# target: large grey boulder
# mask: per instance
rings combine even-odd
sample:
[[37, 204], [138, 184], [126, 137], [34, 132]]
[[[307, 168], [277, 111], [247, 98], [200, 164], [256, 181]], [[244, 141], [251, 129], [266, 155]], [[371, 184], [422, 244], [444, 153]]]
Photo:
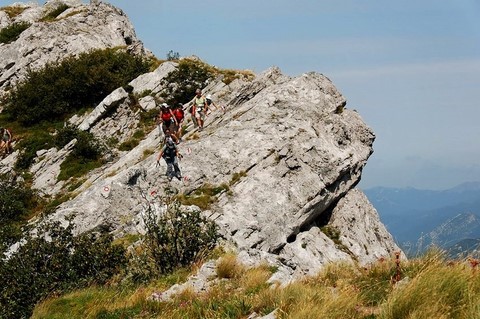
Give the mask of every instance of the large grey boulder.
[[146, 91], [151, 91], [151, 94], [156, 94], [163, 90], [164, 86], [162, 85], [162, 81], [166, 76], [177, 68], [178, 63], [168, 61], [161, 64], [155, 71], [141, 75], [129, 83], [133, 88], [133, 94], [140, 94]]
[[[0, 93], [20, 80], [24, 79], [28, 69], [38, 69], [50, 62], [59, 61], [69, 56], [73, 56], [95, 49], [101, 49], [117, 47], [127, 47], [134, 52], [145, 55], [152, 55], [149, 51], [144, 48], [142, 42], [137, 38], [134, 28], [126, 15], [119, 9], [103, 2], [94, 6], [81, 4], [77, 1], [56, 1], [50, 2], [44, 7], [32, 4], [25, 5], [26, 9], [18, 16], [8, 21], [5, 17], [5, 12], [0, 11], [0, 20], [2, 24], [27, 21], [33, 24], [24, 31], [16, 41], [0, 46]], [[49, 8], [62, 2], [71, 7], [58, 16], [54, 21], [48, 22], [39, 21], [48, 12]]]
[[11, 22], [11, 21], [7, 13], [3, 11], [0, 11], [0, 29], [8, 26]]
[[81, 123], [78, 127], [79, 129], [84, 131], [88, 130], [95, 124], [102, 119], [105, 118], [105, 114], [109, 112], [125, 101], [128, 97], [128, 93], [122, 88], [118, 88], [109, 95], [88, 115]]
[[59, 150], [55, 148], [52, 148], [48, 150], [40, 150], [37, 155], [37, 160], [30, 169], [30, 172], [34, 175], [32, 188], [38, 190], [43, 195], [55, 195], [61, 191], [65, 181], [58, 181], [58, 177], [60, 173], [61, 168], [60, 166], [65, 158], [70, 154], [77, 141], [76, 138]]
[[381, 222], [378, 213], [368, 200], [365, 194], [357, 189], [353, 189], [346, 194], [337, 204], [333, 210], [329, 225], [339, 231], [341, 244], [363, 265], [377, 261], [384, 257], [392, 254], [393, 250], [400, 251], [397, 247], [390, 245], [394, 241], [392, 236]]

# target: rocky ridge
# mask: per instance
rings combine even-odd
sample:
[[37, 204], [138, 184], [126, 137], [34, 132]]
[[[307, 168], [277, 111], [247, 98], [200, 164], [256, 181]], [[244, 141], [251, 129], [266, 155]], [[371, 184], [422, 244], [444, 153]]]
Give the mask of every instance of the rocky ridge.
[[[22, 12], [11, 18], [6, 11], [0, 10], [0, 28], [4, 28], [14, 23], [25, 22], [31, 23], [30, 27], [23, 31], [15, 42], [0, 45], [0, 94], [20, 80], [24, 79], [29, 69], [35, 70], [44, 66], [48, 63], [60, 60], [68, 56], [73, 56], [95, 49], [102, 49], [116, 47], [123, 47], [132, 52], [145, 55], [151, 55], [151, 52], [145, 49], [142, 42], [137, 38], [134, 28], [123, 11], [109, 4], [103, 2], [93, 5], [84, 5], [81, 0], [50, 0], [43, 6], [33, 3], [15, 3], [12, 7], [21, 8]], [[54, 21], [42, 21], [47, 14], [63, 4], [70, 7], [56, 17]]]
[[[156, 167], [156, 155], [162, 139], [154, 129], [130, 152], [121, 152], [102, 168], [91, 173], [72, 199], [61, 204], [50, 219], [61, 220], [74, 213], [78, 233], [106, 224], [112, 225], [117, 236], [144, 231], [142, 217], [147, 207], [153, 206], [158, 214], [162, 214], [162, 206], [158, 204], [158, 196], [167, 186], [187, 195], [207, 185], [228, 185], [224, 192], [217, 195], [217, 201], [202, 213], [217, 222], [223, 237], [233, 244], [244, 264], [254, 265], [267, 261], [278, 266], [279, 270], [272, 279], [283, 282], [316, 272], [329, 262], [341, 260], [366, 264], [399, 250], [391, 236], [380, 221], [377, 213], [360, 190], [354, 188], [360, 180], [362, 170], [373, 151], [374, 134], [356, 111], [346, 107], [346, 100], [326, 76], [313, 72], [294, 77], [284, 76], [278, 68], [272, 67], [250, 81], [241, 78], [226, 84], [220, 76], [203, 88], [204, 94], [212, 94], [216, 103], [226, 106], [226, 113], [216, 110], [208, 116], [204, 131], [196, 131], [190, 123], [179, 149], [185, 155], [180, 164], [185, 180], [168, 183], [164, 176], [165, 164]], [[94, 7], [79, 4], [71, 9], [72, 16], [66, 10], [58, 28], [46, 23], [33, 24], [13, 43], [0, 46], [1, 61], [0, 66], [0, 89], [5, 89], [23, 77], [28, 67], [41, 67], [41, 63], [32, 58], [43, 56], [43, 63], [80, 52], [80, 48], [101, 48], [120, 45], [132, 45], [147, 54], [122, 11], [101, 2]], [[123, 88], [116, 89], [90, 113], [72, 118], [70, 122], [102, 139], [116, 135], [121, 142], [131, 136], [137, 127], [140, 112], [156, 108], [153, 97], [165, 89], [162, 80], [179, 66], [174, 62], [164, 62], [153, 72], [142, 75], [130, 83], [134, 94], [149, 91], [151, 95], [138, 99], [140, 109], [131, 109], [132, 100]], [[61, 150], [53, 149], [41, 151], [31, 170], [34, 177], [34, 186], [48, 196], [58, 194], [66, 184], [57, 180], [60, 164], [69, 152], [70, 144]], [[12, 154], [1, 162], [1, 172], [7, 172], [16, 157]], [[22, 19], [46, 8], [34, 6], [15, 19]], [[36, 42], [30, 40], [48, 33], [49, 45], [38, 38]], [[98, 25], [103, 25], [104, 34], [97, 32]], [[4, 24], [5, 16], [0, 12], [0, 23]], [[76, 38], [64, 39], [74, 33]]]

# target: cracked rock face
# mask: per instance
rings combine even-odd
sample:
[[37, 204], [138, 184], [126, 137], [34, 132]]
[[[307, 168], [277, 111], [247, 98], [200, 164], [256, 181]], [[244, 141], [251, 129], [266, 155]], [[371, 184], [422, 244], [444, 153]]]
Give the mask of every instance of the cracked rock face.
[[[128, 152], [121, 152], [101, 168], [91, 172], [82, 186], [75, 191], [76, 197], [64, 203], [47, 218], [62, 221], [67, 216], [75, 213], [76, 232], [83, 232], [104, 224], [112, 225], [116, 236], [144, 232], [143, 216], [149, 205], [160, 214], [163, 209], [157, 198], [169, 186], [187, 195], [206, 185], [223, 187], [225, 191], [217, 195], [210, 208], [202, 212], [217, 223], [223, 236], [237, 248], [243, 263], [254, 265], [266, 260], [279, 268], [274, 280], [284, 282], [308, 274], [313, 274], [329, 262], [340, 260], [365, 264], [382, 257], [388, 257], [399, 250], [366, 197], [355, 187], [360, 181], [362, 170], [373, 151], [374, 134], [357, 112], [346, 107], [346, 100], [326, 76], [313, 72], [290, 78], [274, 67], [257, 76], [250, 82], [238, 79], [226, 85], [220, 78], [212, 80], [202, 93], [212, 95], [216, 104], [224, 106], [226, 111], [216, 110], [207, 117], [204, 131], [195, 130], [186, 111], [187, 133], [179, 147], [184, 158], [179, 162], [185, 180], [168, 182], [165, 176], [166, 166], [163, 160], [159, 168], [155, 163], [161, 142], [157, 129], [147, 133], [139, 145]], [[132, 46], [145, 52], [126, 16], [118, 9], [103, 3], [86, 5], [70, 0], [71, 7], [52, 22], [37, 22], [48, 6], [30, 6], [20, 15], [12, 19], [0, 11], [0, 25], [8, 25], [20, 19], [34, 22], [15, 42], [0, 46], [0, 92], [25, 76], [28, 68], [36, 68], [56, 60], [91, 49], [118, 46]], [[132, 107], [130, 97], [122, 88], [118, 88], [88, 114], [73, 117], [70, 122], [104, 140], [115, 135], [122, 142], [132, 136], [137, 128], [141, 110]], [[34, 187], [51, 196], [60, 192], [65, 182], [56, 182], [60, 165], [71, 150], [67, 147], [62, 150], [43, 150], [32, 169]], [[149, 91], [154, 95], [164, 90], [163, 79], [179, 65], [173, 62], [165, 62], [154, 71], [140, 76], [130, 83], [134, 93]], [[144, 97], [138, 101], [143, 110], [151, 110], [157, 107], [152, 97]], [[15, 153], [2, 161], [6, 166], [12, 167]], [[51, 7], [60, 1], [48, 1]]]
[[[135, 31], [127, 16], [121, 10], [103, 2], [96, 5], [84, 5], [81, 1], [69, 0], [48, 1], [43, 7], [35, 4], [14, 4], [25, 9], [19, 16], [11, 18], [5, 12], [0, 10], [0, 27], [5, 27], [17, 22], [28, 22], [32, 25], [21, 33], [18, 39], [11, 43], [0, 45], [0, 94], [19, 81], [25, 78], [28, 68], [35, 70], [51, 62], [55, 62], [72, 55], [76, 55], [94, 49], [102, 49], [116, 47], [125, 47], [139, 54], [147, 55], [151, 53], [143, 47], [142, 43], [136, 36]], [[71, 7], [62, 13], [53, 21], [40, 21], [46, 14], [63, 3]]]
[[[253, 82], [228, 86], [212, 83], [205, 93], [218, 94], [217, 88], [221, 87], [223, 100], [217, 101], [226, 107], [226, 112], [216, 111], [207, 118], [205, 129], [201, 132], [189, 130], [179, 148], [184, 156], [180, 164], [185, 181], [173, 181], [169, 185], [164, 176], [166, 166], [155, 167], [156, 153], [145, 157], [145, 150], [158, 150], [160, 142], [157, 131], [152, 131], [141, 144], [88, 181], [88, 187], [76, 198], [63, 204], [53, 217], [58, 219], [75, 212], [78, 231], [84, 231], [104, 223], [112, 223], [118, 234], [130, 232], [142, 232], [142, 215], [145, 208], [165, 187], [172, 186], [181, 192], [188, 193], [207, 184], [215, 186], [228, 185], [228, 190], [218, 195], [217, 201], [204, 213], [218, 224], [224, 237], [233, 242], [251, 265], [269, 256], [282, 270], [282, 281], [316, 272], [327, 263], [338, 260], [355, 261], [365, 264], [390, 255], [399, 249], [380, 221], [378, 215], [366, 198], [355, 186], [359, 182], [362, 170], [372, 152], [374, 133], [364, 123], [357, 112], [346, 108], [338, 113], [338, 106], [345, 106], [345, 100], [327, 77], [317, 73], [309, 73], [293, 78], [286, 77], [275, 67], [258, 76]], [[116, 117], [115, 112], [108, 112], [109, 116]]]

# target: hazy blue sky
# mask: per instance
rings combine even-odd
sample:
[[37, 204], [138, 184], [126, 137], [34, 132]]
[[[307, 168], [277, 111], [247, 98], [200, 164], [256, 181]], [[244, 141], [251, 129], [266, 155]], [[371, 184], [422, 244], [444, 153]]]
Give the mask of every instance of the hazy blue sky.
[[311, 71], [322, 73], [330, 78], [348, 101], [347, 107], [358, 110], [365, 121], [376, 133], [375, 151], [364, 170], [361, 187], [384, 186], [446, 189], [463, 182], [480, 180], [480, 149], [478, 139], [480, 135], [480, 19], [480, 0], [405, 0], [401, 1], [315, 0], [248, 0], [236, 1], [214, 0], [111, 0], [110, 2], [125, 11], [135, 27], [138, 37], [160, 58], [165, 58], [169, 49], [178, 52], [183, 56], [195, 54], [208, 63], [224, 68], [250, 69], [258, 73], [274, 65], [280, 67], [285, 74], [294, 76]]

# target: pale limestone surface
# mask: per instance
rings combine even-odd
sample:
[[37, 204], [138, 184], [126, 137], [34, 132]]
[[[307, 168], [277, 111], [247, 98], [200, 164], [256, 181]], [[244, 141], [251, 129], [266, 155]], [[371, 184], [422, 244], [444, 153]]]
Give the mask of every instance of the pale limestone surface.
[[[202, 213], [217, 223], [224, 238], [234, 247], [243, 263], [252, 267], [266, 261], [279, 269], [270, 280], [284, 284], [305, 275], [314, 274], [328, 263], [339, 260], [364, 264], [389, 256], [398, 249], [392, 238], [380, 221], [377, 213], [364, 195], [355, 187], [360, 181], [362, 170], [373, 151], [374, 134], [356, 111], [346, 107], [346, 100], [326, 76], [313, 72], [294, 77], [284, 76], [279, 68], [272, 67], [250, 81], [238, 79], [226, 85], [219, 76], [203, 88], [203, 93], [213, 95], [215, 103], [226, 107], [225, 113], [218, 109], [208, 115], [204, 131], [195, 131], [187, 113], [187, 133], [179, 147], [183, 157], [180, 164], [185, 180], [168, 183], [165, 177], [166, 164], [162, 161], [156, 166], [156, 157], [162, 144], [157, 129], [147, 133], [138, 146], [126, 153], [113, 149], [106, 165], [90, 173], [81, 187], [76, 190], [76, 197], [64, 203], [47, 218], [63, 221], [66, 216], [75, 214], [76, 232], [83, 232], [105, 224], [111, 225], [116, 236], [145, 232], [143, 220], [147, 208], [151, 207], [157, 215], [165, 211], [158, 199], [166, 187], [188, 194], [208, 183], [213, 186], [228, 185], [229, 191], [221, 193], [211, 208]], [[64, 17], [53, 23], [35, 23], [12, 44], [0, 46], [0, 89], [13, 85], [25, 75], [27, 67], [38, 68], [49, 62], [95, 48], [134, 45], [147, 55], [123, 11], [103, 3], [93, 6], [80, 4], [61, 15]], [[139, 107], [133, 107], [134, 101], [122, 87], [109, 94], [92, 112], [72, 117], [71, 123], [105, 141], [114, 136], [121, 143], [131, 137], [139, 127], [140, 112], [157, 108], [155, 99], [165, 88], [163, 79], [178, 67], [177, 63], [165, 62], [152, 72], [140, 76], [130, 83], [134, 94], [151, 93], [139, 99]], [[34, 179], [33, 186], [46, 195], [54, 195], [61, 191], [65, 182], [56, 181], [62, 163], [74, 142], [65, 148], [40, 151], [31, 169]], [[3, 161], [2, 171], [8, 170], [17, 154], [12, 154]], [[0, 15], [0, 23], [12, 23]], [[36, 13], [44, 7], [31, 7]], [[189, 101], [182, 101], [187, 109]]]
[[[48, 63], [59, 61], [71, 55], [75, 55], [95, 49], [101, 49], [117, 47], [126, 47], [127, 49], [146, 56], [151, 54], [137, 37], [134, 28], [126, 15], [121, 10], [103, 2], [95, 6], [85, 5], [78, 1], [57, 0], [48, 2], [44, 7], [33, 4], [22, 4], [26, 9], [19, 15], [9, 20], [4, 11], [0, 11], [0, 22], [3, 28], [12, 23], [26, 21], [33, 24], [23, 32], [17, 40], [11, 43], [0, 45], [0, 94], [10, 86], [25, 78], [28, 68], [34, 70], [42, 67]], [[40, 21], [49, 11], [51, 7], [60, 3], [65, 3], [72, 6], [51, 22], [44, 22]]]

